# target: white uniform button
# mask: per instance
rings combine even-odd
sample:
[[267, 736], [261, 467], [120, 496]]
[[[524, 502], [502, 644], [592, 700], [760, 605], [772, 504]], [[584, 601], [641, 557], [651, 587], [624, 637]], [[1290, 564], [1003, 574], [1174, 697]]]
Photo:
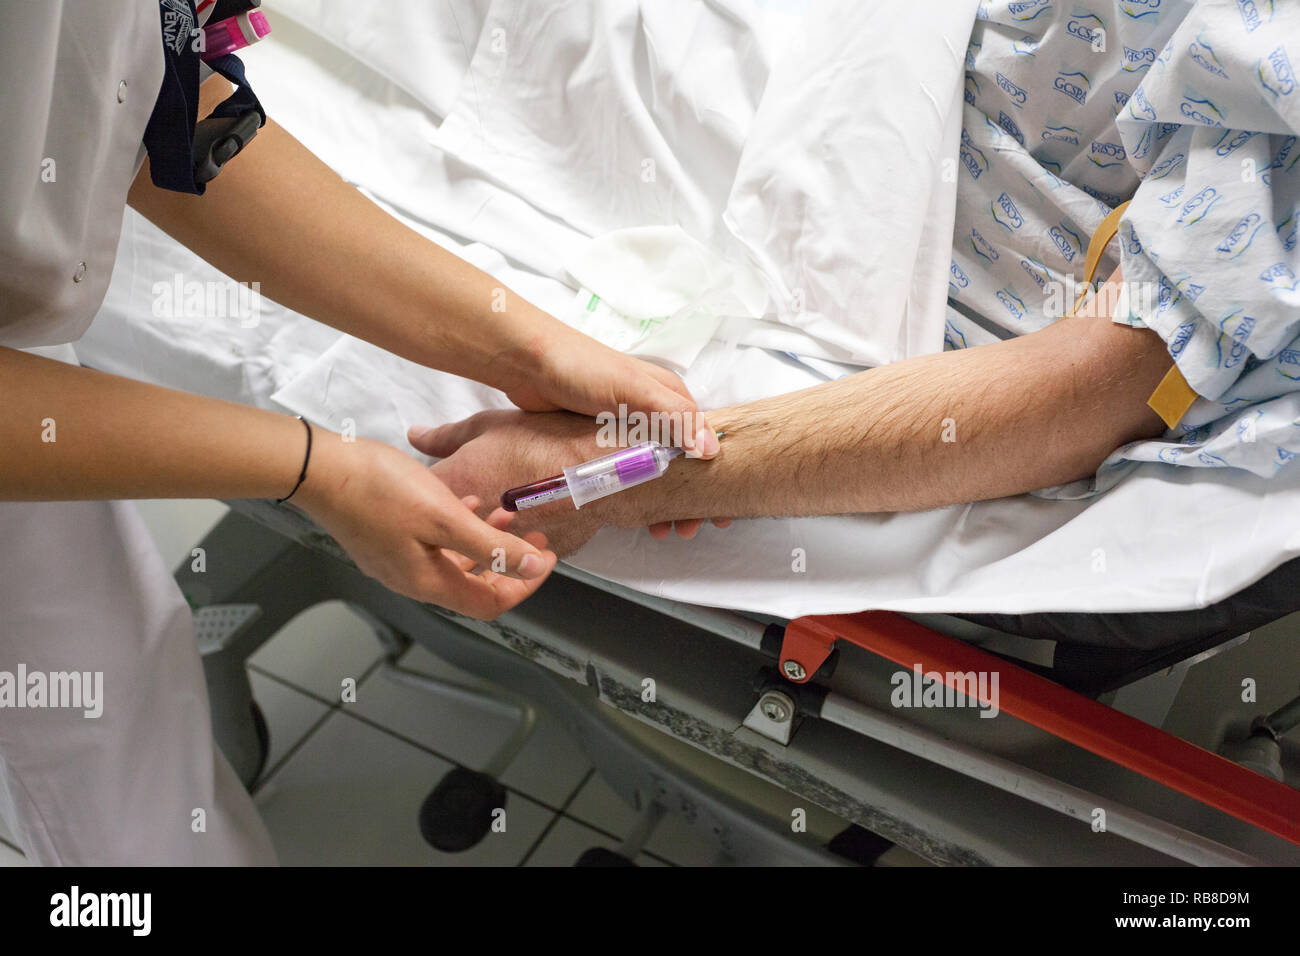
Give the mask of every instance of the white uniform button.
[[74, 283], [80, 283], [83, 279], [86, 273], [87, 265], [85, 261], [80, 261], [77, 266], [74, 272], [73, 279]]
[[124, 103], [126, 98], [127, 90], [127, 82], [124, 80], [119, 83], [119, 86], [117, 92], [117, 101], [120, 103]]

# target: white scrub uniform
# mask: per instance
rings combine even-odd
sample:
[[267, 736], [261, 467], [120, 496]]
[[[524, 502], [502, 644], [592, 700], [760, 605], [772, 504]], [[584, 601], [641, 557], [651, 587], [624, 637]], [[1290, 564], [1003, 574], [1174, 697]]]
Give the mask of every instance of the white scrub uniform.
[[[250, 864], [275, 862], [270, 840], [247, 794], [213, 742], [205, 683], [192, 628], [190, 611], [133, 507], [122, 502], [0, 503], [0, 680], [62, 672], [102, 673], [102, 716], [86, 717], [84, 708], [19, 707], [0, 690], [0, 810], [29, 858], [45, 865]], [[164, 75], [159, 6], [155, 0], [17, 0], [0, 6], [0, 131], [0, 345], [21, 348], [62, 345], [77, 340], [93, 318], [109, 283], [127, 192], [143, 157], [141, 141]]]

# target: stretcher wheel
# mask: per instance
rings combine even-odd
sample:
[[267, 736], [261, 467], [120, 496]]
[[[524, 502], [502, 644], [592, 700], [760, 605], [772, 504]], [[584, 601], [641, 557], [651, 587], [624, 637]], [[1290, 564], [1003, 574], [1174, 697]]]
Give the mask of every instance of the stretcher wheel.
[[637, 865], [634, 861], [619, 853], [602, 847], [594, 847], [584, 852], [574, 865], [578, 867], [636, 867]]
[[489, 775], [457, 766], [447, 773], [424, 801], [419, 812], [419, 826], [422, 837], [437, 850], [450, 853], [463, 852], [477, 845], [491, 829], [494, 811], [506, 805], [506, 788]]

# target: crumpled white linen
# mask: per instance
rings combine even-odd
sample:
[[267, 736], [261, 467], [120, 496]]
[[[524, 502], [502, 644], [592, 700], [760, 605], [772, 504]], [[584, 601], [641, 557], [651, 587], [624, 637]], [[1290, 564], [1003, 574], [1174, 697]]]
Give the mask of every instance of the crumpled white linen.
[[689, 368], [726, 319], [762, 319], [770, 300], [760, 273], [746, 263], [728, 262], [676, 226], [646, 226], [613, 231], [592, 240], [566, 266], [580, 287], [573, 326], [617, 350], [669, 366], [680, 373]]
[[[482, 31], [452, 107], [429, 139], [443, 152], [588, 237], [641, 226], [677, 226], [721, 257], [757, 266], [773, 295], [772, 331], [759, 325], [740, 342], [776, 346], [798, 354], [874, 365], [942, 349], [947, 264], [956, 180], [939, 158], [954, 150], [960, 124], [960, 79], [965, 42], [978, 4], [972, 0], [878, 8], [834, 0], [798, 5], [774, 32], [760, 3], [614, 2], [556, 5], [534, 0], [499, 0], [486, 6]], [[388, 57], [375, 23], [365, 24], [365, 40], [340, 16], [315, 27], [381, 70]], [[432, 103], [442, 73], [408, 77], [416, 99]], [[403, 29], [401, 9], [374, 12], [379, 21]]]
[[[1300, 552], [1300, 531], [1276, 516], [1295, 512], [1300, 492], [1296, 482], [1142, 462], [1119, 487], [1092, 501], [1050, 501], [1026, 496], [909, 514], [743, 521], [724, 531], [706, 527], [694, 541], [652, 541], [645, 532], [603, 531], [570, 560], [596, 574], [675, 600], [791, 616], [867, 609], [989, 612], [1166, 610], [1204, 605], [1233, 593]], [[595, 235], [637, 222], [618, 221], [586, 178], [591, 166], [575, 171], [574, 213], [561, 217], [559, 199], [523, 174], [511, 183], [434, 146], [439, 119], [474, 73], [438, 98], [404, 89], [421, 81], [419, 67], [406, 63], [402, 89], [371, 64], [382, 54], [387, 35], [372, 23], [364, 43], [325, 36], [326, 27], [276, 16], [272, 36], [245, 58], [268, 111], [348, 178], [401, 212], [410, 223], [560, 317], [575, 296], [563, 265]], [[141, 290], [183, 268], [187, 276], [204, 277], [202, 263], [177, 264], [134, 229], [125, 231], [114, 284], [138, 295], [110, 299], [93, 329], [116, 344], [116, 370], [166, 382], [231, 397], [255, 393], [257, 403], [296, 411], [337, 429], [351, 417], [359, 432], [405, 448], [405, 426], [453, 421], [481, 408], [506, 405], [504, 396], [477, 384], [423, 369], [293, 315], [270, 315], [258, 329], [219, 327], [205, 353], [203, 329], [195, 328], [181, 348], [183, 375], [173, 369], [170, 340], [141, 314]], [[701, 352], [685, 378], [706, 408], [812, 385], [845, 369], [802, 353], [803, 363], [759, 348], [734, 348], [715, 341]], [[697, 172], [708, 188], [665, 190], [654, 195], [681, 215], [682, 227], [703, 243], [711, 238], [691, 229], [690, 198], [701, 194], [725, 205], [735, 169]], [[803, 349], [815, 340], [793, 325], [770, 321], [761, 326], [769, 348]], [[665, 127], [665, 142], [689, 144], [683, 166], [695, 169], [722, 155]], [[757, 34], [756, 47], [732, 70], [761, 70], [775, 50], [766, 34]], [[675, 122], [685, 124], [698, 104], [681, 100], [673, 87], [658, 89]], [[354, 7], [331, 0], [274, 0], [271, 11]], [[275, 342], [302, 345], [285, 370], [270, 372]], [[494, 26], [486, 3], [471, 50], [480, 51]], [[243, 379], [231, 350], [256, 357], [255, 374]], [[587, 231], [572, 224], [586, 216], [602, 215], [608, 228]], [[706, 125], [715, 146], [729, 142], [726, 128]], [[798, 4], [790, 4], [781, 22], [802, 25]], [[727, 96], [762, 85], [734, 78]], [[828, 346], [820, 358], [844, 360], [847, 349]], [[806, 571], [793, 570], [795, 548], [803, 549]], [[950, 234], [940, 275], [946, 283]], [[709, 246], [729, 258], [737, 247]], [[86, 364], [101, 364], [79, 347]], [[219, 371], [205, 377], [204, 360]]]

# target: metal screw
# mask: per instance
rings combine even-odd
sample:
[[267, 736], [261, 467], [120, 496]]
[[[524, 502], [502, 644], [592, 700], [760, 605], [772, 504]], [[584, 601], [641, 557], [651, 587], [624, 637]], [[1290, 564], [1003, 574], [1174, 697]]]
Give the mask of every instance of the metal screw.
[[124, 103], [127, 95], [127, 82], [124, 80], [120, 82], [117, 92], [117, 101], [120, 103]]
[[777, 723], [787, 722], [792, 717], [788, 699], [781, 695], [774, 693], [768, 693], [760, 703], [760, 709], [767, 718]]
[[788, 678], [794, 681], [802, 681], [806, 676], [806, 672], [802, 665], [792, 659], [783, 662], [782, 667], [785, 674]]

